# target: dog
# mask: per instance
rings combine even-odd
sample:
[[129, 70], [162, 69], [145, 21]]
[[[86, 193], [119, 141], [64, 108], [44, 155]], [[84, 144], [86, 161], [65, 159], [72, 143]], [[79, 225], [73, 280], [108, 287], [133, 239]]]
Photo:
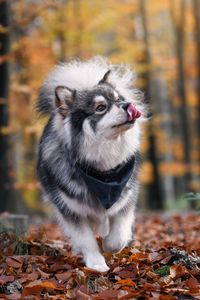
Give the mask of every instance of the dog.
[[145, 109], [142, 93], [132, 86], [135, 75], [127, 66], [112, 64], [102, 57], [96, 57], [86, 61], [75, 60], [71, 62], [59, 64], [49, 75], [40, 90], [37, 109], [41, 114], [51, 114], [48, 122], [44, 129], [39, 145], [38, 153], [37, 170], [45, 199], [53, 205], [56, 218], [65, 234], [71, 241], [74, 251], [82, 253], [84, 261], [87, 267], [105, 273], [109, 268], [99, 248], [95, 234], [99, 234], [103, 239], [102, 246], [105, 252], [118, 252], [131, 243], [133, 239], [135, 208], [139, 190], [138, 175], [140, 163], [140, 154], [139, 149], [141, 140], [142, 124], [145, 119]]

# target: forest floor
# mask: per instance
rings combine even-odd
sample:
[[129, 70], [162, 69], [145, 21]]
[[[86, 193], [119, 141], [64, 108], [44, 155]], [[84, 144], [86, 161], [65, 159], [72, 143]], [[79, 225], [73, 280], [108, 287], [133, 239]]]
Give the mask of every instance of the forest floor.
[[[144, 215], [137, 218], [135, 239], [133, 246], [125, 248], [120, 254], [112, 254], [103, 253], [110, 268], [107, 273], [98, 273], [85, 267], [81, 257], [73, 254], [69, 243], [64, 239], [60, 230], [55, 224], [46, 224], [39, 227], [31, 226], [28, 236], [24, 238], [16, 238], [13, 234], [1, 233], [0, 238], [0, 299], [21, 299], [28, 300], [51, 299], [59, 299], [98, 300], [107, 299], [174, 300], [189, 300], [200, 299], [200, 215], [195, 214], [184, 216], [178, 215], [162, 218], [157, 215]], [[97, 240], [101, 246], [101, 239]]]

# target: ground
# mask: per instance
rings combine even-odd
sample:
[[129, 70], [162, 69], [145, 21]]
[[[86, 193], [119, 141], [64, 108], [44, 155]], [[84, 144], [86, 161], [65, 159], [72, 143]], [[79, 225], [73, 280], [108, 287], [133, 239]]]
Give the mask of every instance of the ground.
[[[81, 256], [73, 255], [70, 245], [63, 237], [58, 227], [54, 224], [48, 224], [40, 226], [31, 226], [27, 238], [17, 238], [13, 234], [1, 233], [0, 238], [0, 299], [21, 299], [28, 300], [51, 299], [67, 299], [90, 300], [114, 299], [169, 300], [177, 299], [184, 300], [200, 299], [200, 214], [194, 214], [183, 216], [161, 217], [147, 214], [138, 217], [134, 244], [124, 249], [121, 253], [112, 255], [104, 253], [107, 263], [110, 268], [109, 272], [103, 274], [95, 272], [84, 267]], [[100, 246], [102, 239], [98, 239]]]

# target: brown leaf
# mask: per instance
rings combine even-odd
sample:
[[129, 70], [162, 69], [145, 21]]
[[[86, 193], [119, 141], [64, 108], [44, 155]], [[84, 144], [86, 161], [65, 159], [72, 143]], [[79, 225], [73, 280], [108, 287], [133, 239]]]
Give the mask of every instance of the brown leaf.
[[[111, 281], [105, 276], [98, 276], [100, 277], [96, 277], [95, 280], [94, 288], [96, 292], [103, 292], [104, 290], [111, 289], [113, 285]], [[89, 282], [89, 281], [88, 279], [87, 282], [87, 286]]]
[[15, 276], [9, 275], [11, 276], [1, 275], [0, 278], [0, 284], [3, 284], [1, 285], [8, 283], [9, 282], [13, 282], [15, 278], [13, 277]]
[[118, 284], [120, 284], [122, 286], [136, 286], [136, 283], [130, 279], [120, 279], [122, 280], [118, 280], [117, 283]]
[[22, 257], [10, 256], [11, 257], [7, 257], [6, 260], [7, 265], [13, 268], [19, 268], [21, 267], [23, 263], [23, 259]]
[[196, 278], [194, 277], [190, 277], [190, 278], [184, 281], [184, 286], [188, 287], [190, 290], [197, 291], [200, 289], [200, 284]]
[[154, 280], [157, 280], [161, 277], [154, 272], [150, 271], [148, 271], [147, 273], [146, 271], [146, 275], [149, 279], [150, 278]]
[[77, 300], [90, 300], [91, 298], [88, 294], [87, 287], [84, 285], [82, 285], [77, 292], [76, 297]]
[[121, 270], [123, 271], [118, 272], [119, 277], [123, 278], [124, 279], [129, 279], [127, 278], [134, 279], [135, 279], [135, 274], [133, 272], [125, 270]]
[[146, 260], [149, 258], [149, 254], [140, 252], [136, 253], [135, 253], [130, 256], [128, 260], [130, 262], [136, 262]]
[[173, 296], [169, 295], [160, 295], [159, 300], [176, 300], [177, 298]]
[[49, 278], [51, 274], [47, 273], [43, 271], [38, 267], [37, 270], [39, 272], [42, 279], [48, 279]]
[[160, 263], [164, 264], [168, 264], [171, 259], [173, 256], [174, 255], [169, 255], [171, 256], [168, 256], [161, 260]]
[[21, 293], [13, 293], [9, 295], [8, 294], [6, 299], [13, 300], [17, 300], [21, 299]]
[[56, 289], [56, 287], [52, 282], [46, 281], [37, 280], [33, 282], [32, 282], [25, 286], [24, 290], [23, 291], [23, 296], [35, 294], [37, 294], [44, 290], [48, 291], [54, 289], [52, 290]]
[[160, 259], [160, 253], [155, 251], [150, 253], [149, 253], [148, 257], [151, 262], [155, 262], [158, 256]]
[[168, 255], [169, 257], [168, 252], [164, 251], [165, 252], [155, 252], [149, 253], [148, 257], [151, 262], [154, 263], [159, 261], [163, 261]]
[[171, 284], [172, 280], [173, 280], [170, 275], [165, 275], [167, 276], [160, 277], [158, 280], [158, 284], [159, 282], [160, 286], [166, 286], [170, 284]]
[[72, 275], [71, 271], [66, 271], [68, 272], [59, 273], [58, 272], [55, 276], [59, 282], [60, 283], [65, 283], [67, 280], [68, 282], [68, 280]]
[[98, 294], [97, 296], [93, 295], [92, 299], [104, 300], [107, 299], [105, 300], [119, 299], [118, 297], [119, 291], [117, 290], [107, 290], [105, 291], [104, 291]]
[[[41, 298], [36, 296], [37, 295], [28, 295], [24, 297], [23, 296], [23, 300], [41, 300]], [[20, 299], [22, 299], [21, 297]]]
[[[178, 258], [176, 264], [170, 267], [172, 259], [170, 249], [172, 247], [178, 251], [183, 250], [189, 254], [195, 253], [198, 259], [200, 255], [199, 236], [200, 216], [193, 215], [192, 217], [179, 216], [178, 218], [169, 217], [167, 222], [157, 217], [157, 219], [151, 217], [142, 219], [138, 218], [136, 236], [136, 240], [138, 239], [137, 247], [127, 247], [121, 252], [117, 254], [106, 254], [106, 259], [110, 267], [110, 271], [101, 275], [93, 270], [85, 268], [80, 257], [69, 251], [70, 247], [69, 243], [62, 240], [62, 242], [48, 241], [44, 238], [46, 234], [45, 230], [48, 230], [48, 235], [51, 240], [51, 235], [52, 229], [57, 230], [54, 225], [50, 225], [44, 228], [43, 235], [34, 242], [25, 239], [25, 243], [31, 247], [38, 247], [37, 252], [44, 254], [39, 256], [33, 255], [13, 256], [13, 238], [7, 237], [9, 247], [5, 250], [3, 240], [0, 236], [0, 286], [7, 280], [5, 276], [13, 275], [14, 282], [21, 284], [25, 291], [20, 298], [20, 285], [13, 285], [13, 281], [5, 283], [5, 288], [9, 287], [10, 292], [12, 287], [12, 295], [0, 294], [0, 299], [9, 299], [38, 300], [45, 296], [52, 300], [73, 299], [97, 300], [116, 299], [128, 299], [173, 300], [177, 298], [184, 299], [189, 298], [194, 299], [199, 293], [198, 279], [199, 271], [198, 265], [190, 269], [185, 267]], [[158, 276], [154, 271], [160, 269], [166, 264], [170, 270], [170, 275]], [[52, 255], [57, 249], [56, 256]], [[155, 236], [161, 238], [155, 239]]]
[[176, 279], [183, 276], [184, 275], [188, 274], [188, 272], [186, 268], [184, 266], [180, 265], [172, 265], [170, 268], [170, 276], [174, 279]]
[[120, 270], [121, 272], [122, 268], [121, 266], [118, 266], [114, 268], [112, 272], [115, 273], [119, 273]]
[[37, 280], [39, 276], [38, 272], [33, 272], [29, 274], [28, 273], [26, 277], [27, 279], [28, 280], [33, 281]]
[[105, 272], [101, 272], [97, 270], [92, 269], [84, 266], [83, 270], [84, 268], [84, 273], [89, 274], [94, 274], [107, 273], [107, 271]]
[[54, 264], [50, 266], [48, 270], [52, 272], [56, 272], [60, 270], [67, 270], [71, 269], [71, 266], [68, 264], [64, 262], [58, 262], [54, 263]]

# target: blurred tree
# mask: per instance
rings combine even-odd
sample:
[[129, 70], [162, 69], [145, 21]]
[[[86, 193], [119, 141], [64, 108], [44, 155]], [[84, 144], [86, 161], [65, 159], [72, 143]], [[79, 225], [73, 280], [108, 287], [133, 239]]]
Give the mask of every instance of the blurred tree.
[[194, 6], [195, 27], [195, 37], [197, 48], [197, 86], [198, 104], [198, 110], [197, 123], [196, 121], [198, 132], [198, 141], [197, 146], [199, 150], [200, 148], [200, 1], [198, 0], [193, 0]]
[[170, 10], [171, 16], [175, 37], [175, 51], [177, 62], [177, 73], [178, 77], [177, 82], [177, 91], [179, 96], [181, 100], [181, 104], [179, 108], [179, 125], [181, 129], [181, 138], [184, 142], [184, 163], [186, 167], [184, 176], [185, 178], [185, 182], [181, 189], [184, 194], [188, 189], [188, 185], [190, 177], [190, 171], [189, 167], [190, 161], [190, 151], [191, 145], [190, 138], [189, 125], [189, 121], [188, 123], [189, 118], [186, 95], [185, 82], [184, 55], [184, 51], [185, 39], [184, 41], [185, 33], [185, 26], [182, 25], [185, 24], [186, 8], [186, 0], [181, 0], [180, 3], [179, 12], [180, 12], [178, 17], [175, 12], [177, 8], [174, 0], [170, 0]]
[[[152, 122], [150, 119], [150, 123], [147, 128], [148, 132], [147, 134], [149, 139], [149, 149], [146, 155], [148, 160], [152, 163], [153, 167], [153, 171], [152, 175], [154, 180], [147, 186], [148, 191], [147, 192], [147, 202], [149, 207], [153, 209], [159, 209], [163, 208], [163, 199], [161, 189], [161, 182], [158, 169], [159, 161], [157, 154], [155, 138], [154, 132], [153, 134], [152, 129]], [[151, 81], [150, 68], [151, 60], [150, 62], [149, 43], [147, 25], [146, 0], [140, 0], [140, 12], [142, 23], [143, 28], [143, 32], [144, 54], [141, 63], [147, 66], [146, 71], [147, 72], [143, 72], [142, 76], [145, 84], [144, 89], [145, 87], [147, 102], [152, 103], [154, 98], [152, 94], [152, 88], [149, 87], [154, 83]]]
[[12, 164], [10, 149], [9, 112], [8, 102], [9, 86], [9, 71], [10, 49], [10, 41], [9, 37], [10, 33], [9, 20], [9, 8], [8, 1], [0, 1], [0, 212], [5, 211], [15, 211], [17, 206], [17, 202], [18, 198], [14, 188], [14, 172]]

